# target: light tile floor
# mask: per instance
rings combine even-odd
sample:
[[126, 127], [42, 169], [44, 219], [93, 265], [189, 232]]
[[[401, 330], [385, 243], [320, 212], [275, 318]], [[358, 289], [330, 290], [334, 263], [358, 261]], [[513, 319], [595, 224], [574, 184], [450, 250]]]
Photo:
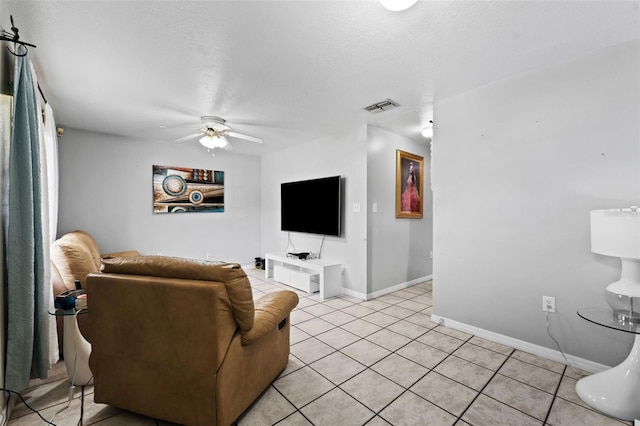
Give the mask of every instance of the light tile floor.
[[[541, 425], [620, 426], [626, 424], [589, 409], [575, 394], [575, 382], [588, 373], [431, 322], [431, 282], [425, 282], [367, 302], [346, 296], [320, 301], [318, 296], [298, 292], [301, 301], [291, 315], [291, 354], [288, 366], [264, 393], [237, 421], [237, 426], [368, 425], [466, 425], [483, 426]], [[69, 386], [63, 363], [58, 363], [47, 380], [34, 382], [22, 395], [48, 421], [66, 404]], [[83, 425], [170, 425], [164, 422], [92, 402], [92, 387], [85, 387]], [[75, 426], [80, 419], [81, 391], [77, 387], [70, 407], [55, 416], [53, 424]], [[287, 287], [264, 278], [264, 272], [247, 268], [256, 297]], [[8, 424], [12, 426], [47, 424], [19, 402]]]

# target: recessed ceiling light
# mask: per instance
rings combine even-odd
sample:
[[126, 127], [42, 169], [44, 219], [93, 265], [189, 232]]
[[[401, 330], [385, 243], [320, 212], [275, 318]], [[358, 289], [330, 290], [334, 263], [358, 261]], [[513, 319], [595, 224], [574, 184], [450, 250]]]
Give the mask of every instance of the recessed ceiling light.
[[380, 0], [380, 3], [387, 9], [391, 11], [400, 11], [405, 10], [409, 8], [415, 4], [418, 0]]

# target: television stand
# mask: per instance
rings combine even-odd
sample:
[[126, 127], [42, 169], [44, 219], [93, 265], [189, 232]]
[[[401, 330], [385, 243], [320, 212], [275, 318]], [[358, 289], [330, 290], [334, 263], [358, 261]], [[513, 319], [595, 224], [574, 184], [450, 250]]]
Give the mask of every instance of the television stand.
[[342, 293], [342, 264], [334, 262], [317, 259], [304, 260], [297, 258], [289, 257], [284, 253], [267, 253], [265, 256], [265, 275], [266, 279], [272, 278], [277, 281], [308, 293], [318, 292], [322, 300], [341, 295]]

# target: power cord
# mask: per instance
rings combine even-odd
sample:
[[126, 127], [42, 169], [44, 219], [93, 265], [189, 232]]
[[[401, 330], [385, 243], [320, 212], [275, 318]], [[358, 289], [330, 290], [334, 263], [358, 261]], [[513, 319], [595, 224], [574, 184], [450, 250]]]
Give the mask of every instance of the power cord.
[[568, 366], [571, 366], [568, 360], [555, 337], [551, 334], [550, 328], [549, 315], [549, 311], [547, 311], [546, 314], [546, 323], [547, 333], [552, 340], [553, 341], [563, 357], [565, 361]]
[[325, 239], [325, 236], [322, 236], [322, 239], [319, 251], [318, 250], [317, 258], [319, 259], [321, 258], [321, 254]]
[[[52, 423], [57, 415], [63, 411], [69, 408], [75, 392], [75, 386], [74, 384], [76, 376], [77, 370], [77, 363], [78, 353], [77, 348], [78, 346], [77, 341], [77, 337], [76, 333], [73, 334], [74, 350], [73, 371], [73, 375], [71, 379], [71, 384], [69, 390], [68, 400], [66, 405], [57, 411], [53, 416], [50, 421]], [[81, 411], [79, 420], [78, 425], [82, 425], [83, 417], [84, 393], [84, 389], [85, 385], [81, 385]], [[81, 313], [87, 309], [78, 309], [74, 314], [74, 320], [77, 325], [77, 316]], [[87, 383], [88, 385], [94, 377], [92, 376]]]
[[[56, 426], [55, 424], [45, 419], [39, 412], [39, 411], [31, 407], [26, 401], [22, 395], [18, 392], [4, 388], [0, 388], [1, 391], [7, 392], [10, 397], [12, 393], [18, 396], [21, 400], [24, 405], [30, 410], [35, 413], [47, 424], [51, 425]], [[8, 413], [7, 413], [4, 420], [3, 425], [6, 425], [8, 422]]]
[[[56, 426], [53, 422], [55, 416], [69, 407], [74, 395], [75, 385], [72, 384], [74, 383], [77, 369], [77, 349], [74, 354], [74, 360], [73, 365], [74, 372], [69, 390], [68, 400], [66, 406], [57, 411], [53, 416], [50, 421], [46, 420], [39, 412], [39, 411], [31, 407], [20, 393], [6, 388], [0, 388], [0, 391], [6, 392], [10, 396], [13, 394], [17, 395], [25, 406], [30, 410], [38, 415], [46, 424]], [[81, 398], [80, 417], [78, 422], [78, 426], [82, 426], [83, 422], [84, 406], [84, 395], [85, 385], [81, 385]], [[9, 398], [7, 401], [6, 412], [0, 412], [2, 416], [2, 425], [7, 426], [9, 419]], [[74, 314], [74, 320], [77, 321], [77, 315], [86, 309], [79, 309]], [[77, 348], [76, 336], [74, 333], [74, 348]], [[88, 383], [90, 383], [93, 378], [92, 376]]]
[[[83, 422], [84, 406], [84, 396], [85, 386], [93, 381], [93, 375], [87, 382], [87, 383], [81, 386], [80, 417], [78, 422], [78, 426], [82, 426]], [[77, 335], [78, 334], [74, 333], [74, 346], [75, 350], [74, 363], [74, 374], [71, 388], [73, 389], [76, 387], [72, 384], [75, 382], [75, 378], [77, 369]], [[77, 325], [77, 315], [87, 309], [80, 309], [75, 312], [75, 320]]]
[[546, 315], [546, 323], [547, 333], [554, 343], [564, 359], [567, 366], [569, 368], [575, 372], [577, 372], [577, 368], [571, 365], [571, 364], [563, 351], [560, 346], [558, 341], [556, 339], [552, 334], [550, 330], [549, 313], [547, 310]]
[[84, 403], [84, 394], [85, 386], [81, 386], [81, 398], [80, 415], [79, 422], [78, 420], [77, 426], [82, 426], [83, 424]]
[[284, 250], [284, 251], [286, 254], [289, 247], [289, 246], [293, 247], [293, 250], [296, 251], [295, 245], [292, 243], [291, 239], [290, 232], [287, 232], [288, 242], [287, 240], [287, 245]]
[[68, 408], [69, 408], [71, 402], [73, 398], [75, 387], [74, 385], [71, 385], [69, 389], [68, 399], [67, 404], [56, 412], [51, 418], [50, 423], [53, 424], [53, 422], [56, 416], [60, 413]]

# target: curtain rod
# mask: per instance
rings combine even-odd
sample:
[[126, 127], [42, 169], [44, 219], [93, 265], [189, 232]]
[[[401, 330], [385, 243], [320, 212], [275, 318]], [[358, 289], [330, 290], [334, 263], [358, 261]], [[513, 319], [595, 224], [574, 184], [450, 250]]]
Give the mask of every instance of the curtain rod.
[[17, 27], [15, 27], [12, 15], [10, 15], [11, 27], [11, 32], [6, 31], [3, 29], [1, 29], [0, 34], [0, 40], [12, 42], [23, 46], [25, 50], [25, 54], [20, 54], [16, 52], [10, 50], [8, 46], [7, 47], [8, 51], [15, 56], [26, 56], [28, 50], [27, 46], [36, 48], [38, 46], [22, 41], [20, 41], [19, 30]]
[[[16, 44], [22, 45], [25, 49], [25, 54], [20, 54], [10, 50], [7, 45], [7, 49], [12, 55], [21, 57], [26, 55], [28, 50], [26, 46], [36, 48], [36, 45], [25, 42], [19, 40], [19, 29], [15, 26], [12, 14], [10, 15], [11, 27], [11, 33], [1, 29], [0, 34], [0, 40], [12, 42]], [[45, 103], [47, 103], [47, 99], [41, 87], [38, 82], [37, 86], [39, 92], [43, 99]]]
[[47, 99], [43, 92], [39, 83], [37, 85], [39, 92], [43, 99], [45, 103], [48, 103]]

